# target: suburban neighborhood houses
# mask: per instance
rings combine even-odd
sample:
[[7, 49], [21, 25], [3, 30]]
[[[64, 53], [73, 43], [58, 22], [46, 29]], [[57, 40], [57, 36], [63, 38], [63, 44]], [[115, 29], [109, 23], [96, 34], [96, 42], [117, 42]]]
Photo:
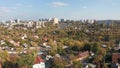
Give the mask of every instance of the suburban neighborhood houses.
[[116, 20], [112, 20], [107, 24], [97, 20], [67, 20], [61, 19], [60, 21], [57, 17], [52, 19], [40, 19], [37, 21], [23, 21], [16, 19], [13, 21], [7, 21], [3, 23], [1, 21], [0, 26], [0, 68], [119, 68], [120, 66], [120, 21]]
[[120, 0], [0, 0], [0, 68], [120, 68]]

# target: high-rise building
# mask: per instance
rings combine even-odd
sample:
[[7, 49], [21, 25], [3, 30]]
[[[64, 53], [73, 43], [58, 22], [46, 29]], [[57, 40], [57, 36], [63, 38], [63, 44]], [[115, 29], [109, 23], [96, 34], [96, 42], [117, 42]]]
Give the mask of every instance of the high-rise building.
[[41, 23], [43, 22], [39, 21], [37, 22], [36, 23], [36, 28], [41, 28]]
[[31, 28], [31, 26], [32, 28], [34, 23], [30, 21], [27, 23], [27, 27]]
[[14, 20], [10, 20], [10, 23], [15, 23], [15, 21]]
[[57, 18], [53, 18], [53, 22], [54, 26], [55, 24], [59, 24], [59, 19]]
[[63, 24], [66, 20], [67, 19], [61, 19], [61, 21]]
[[2, 24], [6, 23], [4, 22], [6, 21], [1, 21]]
[[52, 20], [52, 18], [50, 18], [49, 17], [48, 22], [51, 22]]
[[88, 20], [89, 25], [90, 24], [92, 24], [96, 21], [94, 20]]
[[16, 22], [14, 23], [20, 23], [20, 20], [18, 19], [13, 20]]

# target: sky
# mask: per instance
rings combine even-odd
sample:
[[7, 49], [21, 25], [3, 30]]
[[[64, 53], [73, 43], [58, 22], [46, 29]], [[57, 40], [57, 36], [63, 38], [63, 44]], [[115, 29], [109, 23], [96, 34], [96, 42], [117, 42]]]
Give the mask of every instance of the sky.
[[41, 18], [51, 18], [56, 17], [60, 19], [62, 18], [69, 19], [73, 19], [77, 20], [82, 19], [100, 19], [98, 20], [105, 19], [103, 20], [107, 19], [111, 19], [120, 20], [120, 0], [0, 0], [0, 20], [9, 20], [13, 19], [30, 20], [37, 20]]

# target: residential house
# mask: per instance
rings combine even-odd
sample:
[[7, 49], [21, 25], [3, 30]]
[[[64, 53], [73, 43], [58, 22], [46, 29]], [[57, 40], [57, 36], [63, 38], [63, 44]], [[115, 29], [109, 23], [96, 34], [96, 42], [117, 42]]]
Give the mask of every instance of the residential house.
[[84, 68], [89, 68], [89, 66], [92, 68], [96, 68], [96, 65], [88, 63]]
[[23, 40], [27, 38], [27, 35], [25, 33], [21, 38], [22, 40], [23, 38]]
[[30, 22], [30, 20], [27, 24], [28, 29], [29, 28], [33, 27], [34, 23], [35, 22]]
[[106, 48], [108, 46], [106, 45], [100, 45], [104, 48]]
[[9, 40], [9, 42], [15, 46], [20, 46], [20, 42], [16, 42], [13, 40]]
[[112, 62], [120, 63], [120, 53], [113, 53], [112, 56]]
[[40, 36], [36, 35], [33, 37], [38, 39], [39, 37]]
[[42, 38], [43, 42], [48, 42], [48, 38], [49, 37], [45, 36]]
[[0, 41], [1, 45], [5, 44], [5, 40], [2, 40]]
[[117, 66], [120, 67], [120, 53], [113, 53], [112, 56], [112, 66], [113, 68]]
[[83, 52], [80, 52], [75, 60], [76, 61], [84, 60], [86, 58], [90, 56], [90, 53], [87, 51]]
[[34, 63], [33, 68], [45, 68], [45, 63], [43, 59], [39, 56], [37, 56]]

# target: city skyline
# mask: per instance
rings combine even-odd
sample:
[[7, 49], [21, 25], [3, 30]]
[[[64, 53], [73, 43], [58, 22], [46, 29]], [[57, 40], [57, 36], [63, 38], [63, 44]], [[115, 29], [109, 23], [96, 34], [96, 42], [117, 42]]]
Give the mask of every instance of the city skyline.
[[31, 0], [0, 0], [0, 20], [6, 20], [15, 19], [28, 20], [32, 19], [33, 20], [38, 20], [40, 18], [48, 18], [55, 17], [69, 19], [73, 19], [77, 20], [82, 19], [112, 19], [119, 20], [120, 18], [120, 13], [119, 15], [120, 9], [120, 3], [119, 5], [120, 1], [120, 0], [69, 0], [71, 1], [67, 0], [38, 0], [40, 1], [36, 0], [37, 1]]

